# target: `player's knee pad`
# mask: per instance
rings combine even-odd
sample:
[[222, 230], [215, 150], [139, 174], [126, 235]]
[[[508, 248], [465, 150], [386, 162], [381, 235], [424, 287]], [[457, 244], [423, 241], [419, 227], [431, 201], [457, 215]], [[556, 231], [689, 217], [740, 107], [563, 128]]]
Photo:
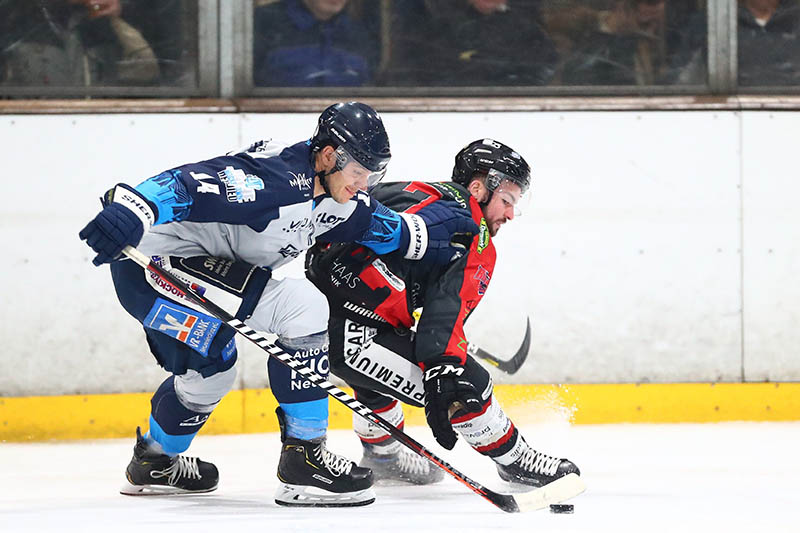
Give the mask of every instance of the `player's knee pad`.
[[190, 370], [179, 376], [175, 376], [174, 386], [179, 400], [186, 408], [201, 412], [211, 412], [225, 395], [232, 389], [236, 379], [237, 373], [236, 366], [229, 369], [204, 378], [200, 373]]

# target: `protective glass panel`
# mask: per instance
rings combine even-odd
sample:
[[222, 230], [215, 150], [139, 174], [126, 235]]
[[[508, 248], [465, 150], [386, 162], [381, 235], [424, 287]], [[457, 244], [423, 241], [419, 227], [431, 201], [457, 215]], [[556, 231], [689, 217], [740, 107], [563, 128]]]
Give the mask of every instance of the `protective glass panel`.
[[738, 82], [740, 87], [763, 86], [800, 86], [800, 0], [743, 0], [739, 2], [737, 17], [738, 65]]
[[73, 88], [72, 95], [76, 88], [121, 87], [195, 87], [197, 83], [197, 1], [165, 0], [0, 0], [0, 95], [5, 87], [31, 87], [31, 94], [36, 94], [36, 88], [47, 87]]
[[255, 87], [387, 87], [428, 89], [486, 87], [502, 95], [502, 88], [554, 87], [550, 92], [558, 93], [563, 86], [658, 86], [705, 85], [708, 81], [706, 0], [273, 0], [255, 0], [253, 15], [253, 79]]

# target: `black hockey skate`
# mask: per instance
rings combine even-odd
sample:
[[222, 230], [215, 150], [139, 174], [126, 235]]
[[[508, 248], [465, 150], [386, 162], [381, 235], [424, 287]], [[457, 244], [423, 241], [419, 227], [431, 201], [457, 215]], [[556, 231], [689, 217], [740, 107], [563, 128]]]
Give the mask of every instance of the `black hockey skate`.
[[151, 495], [203, 493], [215, 490], [218, 484], [218, 470], [214, 464], [206, 462], [194, 457], [184, 457], [179, 455], [174, 457], [150, 451], [138, 426], [136, 432], [137, 438], [133, 457], [126, 470], [127, 484], [120, 489], [120, 494], [131, 495]]
[[366, 467], [372, 470], [376, 481], [397, 481], [414, 484], [423, 485], [435, 483], [441, 481], [445, 473], [423, 456], [417, 455], [395, 441], [398, 448], [394, 453], [380, 453], [379, 445], [375, 445], [362, 442], [364, 449], [364, 455], [358, 466]]
[[496, 464], [497, 472], [503, 480], [535, 487], [540, 487], [548, 484], [573, 472], [579, 476], [580, 472], [577, 466], [569, 460], [552, 457], [537, 451], [525, 443], [523, 438], [525, 449], [520, 457], [509, 465]]
[[288, 506], [329, 507], [346, 507], [367, 505], [375, 501], [375, 495], [371, 487], [373, 483], [372, 472], [369, 468], [362, 468], [346, 458], [335, 454], [326, 449], [324, 438], [318, 442], [287, 437], [285, 433], [285, 416], [280, 406], [276, 411], [279, 420], [282, 446], [277, 475], [280, 482], [275, 495], [276, 504]]

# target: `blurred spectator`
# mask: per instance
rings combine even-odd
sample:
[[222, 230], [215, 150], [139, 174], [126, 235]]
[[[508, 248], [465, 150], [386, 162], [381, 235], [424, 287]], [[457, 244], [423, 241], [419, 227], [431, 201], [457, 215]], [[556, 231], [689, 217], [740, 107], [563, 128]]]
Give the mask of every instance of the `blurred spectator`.
[[611, 9], [594, 11], [594, 16], [588, 17], [589, 23], [585, 34], [563, 66], [562, 82], [567, 85], [650, 85], [670, 83], [674, 75], [668, 64], [666, 45], [666, 0], [614, 0], [610, 4]]
[[739, 4], [738, 19], [738, 81], [740, 86], [800, 85], [800, 3], [796, 0], [741, 0]]
[[[796, 0], [739, 0], [737, 17], [738, 65], [738, 85], [744, 87], [751, 86], [779, 86], [800, 85], [800, 2]], [[704, 48], [696, 49], [680, 74], [680, 81], [686, 83], [696, 83], [704, 81], [702, 68], [706, 61], [708, 51]], [[705, 36], [707, 31], [702, 21], [695, 20], [693, 34], [701, 33]]]
[[349, 14], [347, 8], [348, 0], [278, 0], [255, 6], [254, 17], [253, 77], [255, 86], [312, 87], [360, 86], [371, 83], [378, 56], [379, 46], [363, 25]]
[[158, 82], [160, 76], [159, 61], [153, 49], [141, 32], [128, 21], [128, 9], [133, 17], [153, 17], [152, 6], [158, 4], [163, 12], [163, 4], [178, 5], [174, 2], [137, 1], [132, 6], [120, 0], [35, 0], [27, 2], [0, 0], [0, 61], [3, 67], [0, 77], [6, 84], [39, 86], [43, 85], [71, 86], [147, 84]]
[[541, 23], [540, 0], [395, 0], [392, 24], [391, 58], [384, 84], [398, 86], [508, 86], [545, 85], [551, 81], [558, 58], [555, 47]]
[[187, 77], [190, 85], [194, 83], [196, 65], [187, 63], [196, 59], [197, 33], [196, 29], [186, 30], [197, 26], [196, 20], [198, 5], [197, 0], [122, 0], [122, 18], [140, 32], [154, 52], [158, 62], [161, 84], [181, 84], [181, 77]]

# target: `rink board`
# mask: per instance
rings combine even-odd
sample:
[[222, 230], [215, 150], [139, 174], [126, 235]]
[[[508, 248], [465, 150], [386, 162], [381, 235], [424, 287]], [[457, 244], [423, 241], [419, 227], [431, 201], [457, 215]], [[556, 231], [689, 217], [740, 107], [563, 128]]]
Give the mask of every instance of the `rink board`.
[[[531, 209], [497, 236], [498, 261], [489, 290], [467, 325], [469, 341], [502, 356], [515, 352], [530, 315], [532, 330], [530, 358], [514, 376], [493, 373], [496, 384], [597, 383], [800, 382], [800, 285], [796, 280], [800, 258], [800, 211], [795, 206], [800, 187], [795, 168], [800, 113], [747, 111], [639, 112], [552, 112], [384, 113], [394, 155], [386, 179], [443, 179], [450, 175], [454, 153], [470, 140], [490, 136], [516, 147], [533, 166]], [[5, 313], [0, 328], [6, 347], [0, 358], [9, 370], [0, 373], [0, 394], [8, 396], [107, 394], [154, 390], [165, 377], [149, 353], [140, 325], [119, 306], [106, 267], [91, 267], [92, 252], [76, 235], [98, 210], [98, 196], [119, 181], [135, 183], [174, 165], [204, 159], [264, 137], [298, 141], [312, 134], [316, 113], [250, 113], [120, 114], [100, 115], [5, 115], [0, 118], [0, 136], [7, 158], [5, 193], [0, 200], [0, 238], [8, 255], [0, 268]], [[267, 386], [263, 353], [242, 346], [236, 390], [258, 389]]]
[[[721, 422], [730, 421], [785, 421], [800, 420], [800, 383], [682, 383], [678, 384], [602, 384], [550, 385], [496, 385], [495, 395], [516, 424], [561, 421], [576, 424]], [[77, 439], [130, 437], [137, 425], [147, 428], [151, 393], [51, 396], [0, 398], [0, 441], [39, 441], [51, 439]], [[278, 403], [268, 389], [233, 390], [225, 397], [203, 429], [203, 434], [228, 434], [273, 432], [278, 430], [274, 411]], [[338, 402], [331, 399], [330, 427], [334, 429], [350, 429], [352, 412]], [[405, 406], [406, 422], [408, 426], [425, 424], [422, 409]]]

